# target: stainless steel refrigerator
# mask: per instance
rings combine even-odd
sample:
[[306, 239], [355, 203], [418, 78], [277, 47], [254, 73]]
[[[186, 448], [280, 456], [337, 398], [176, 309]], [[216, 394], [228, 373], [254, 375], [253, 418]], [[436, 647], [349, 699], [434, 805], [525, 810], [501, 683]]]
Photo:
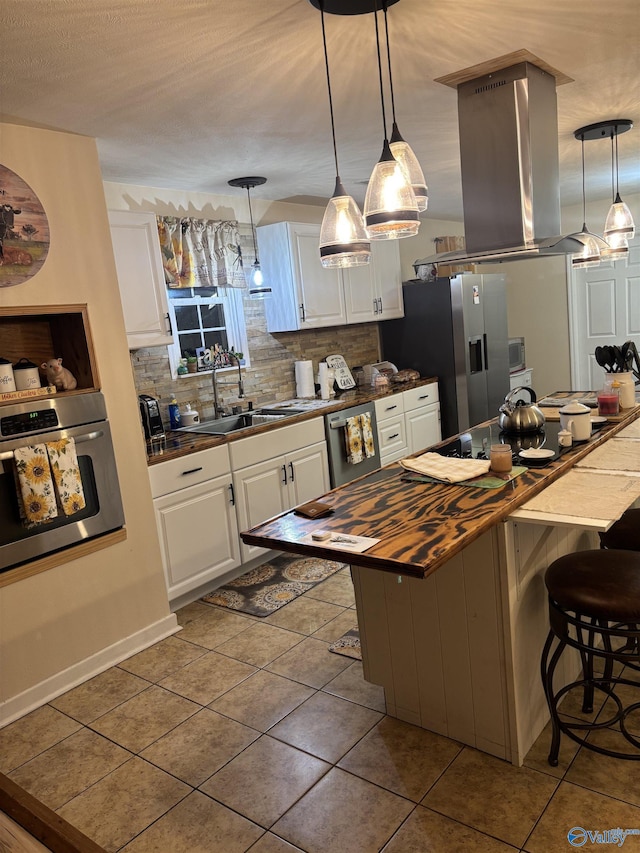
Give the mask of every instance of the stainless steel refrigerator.
[[492, 274], [462, 274], [451, 278], [441, 278], [427, 282], [417, 280], [403, 283], [405, 317], [399, 319], [379, 323], [383, 358], [394, 363], [399, 369], [410, 368], [418, 370], [422, 376], [438, 376], [443, 438], [459, 433], [474, 425], [497, 416], [498, 410], [509, 390], [508, 342], [505, 276]]

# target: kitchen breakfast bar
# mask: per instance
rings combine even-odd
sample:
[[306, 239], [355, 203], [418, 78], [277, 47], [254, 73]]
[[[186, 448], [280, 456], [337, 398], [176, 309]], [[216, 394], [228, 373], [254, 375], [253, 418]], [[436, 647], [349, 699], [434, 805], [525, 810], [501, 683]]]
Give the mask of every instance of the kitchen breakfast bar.
[[[479, 488], [472, 485], [406, 481], [403, 467], [396, 462], [319, 497], [334, 510], [325, 518], [310, 520], [290, 511], [240, 534], [245, 542], [273, 549], [348, 562], [352, 569], [365, 679], [384, 687], [388, 714], [520, 765], [549, 718], [540, 677], [540, 657], [548, 629], [547, 598], [543, 576], [549, 563], [566, 553], [599, 547], [598, 532], [606, 530], [640, 495], [640, 405], [596, 429], [590, 441], [574, 445], [542, 468], [531, 467], [497, 488]], [[327, 530], [332, 538], [362, 536], [377, 540], [369, 549], [356, 554], [340, 541], [311, 541], [312, 531]], [[564, 655], [557, 676], [566, 683], [574, 679], [580, 664], [577, 655]], [[498, 433], [494, 421], [482, 426]]]

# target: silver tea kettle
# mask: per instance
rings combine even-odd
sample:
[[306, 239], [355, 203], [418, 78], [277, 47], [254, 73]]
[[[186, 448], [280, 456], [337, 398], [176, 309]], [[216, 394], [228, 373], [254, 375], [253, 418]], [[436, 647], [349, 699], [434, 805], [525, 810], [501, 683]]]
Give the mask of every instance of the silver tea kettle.
[[[545, 422], [544, 414], [536, 404], [536, 395], [532, 388], [523, 386], [514, 389], [508, 394], [499, 410], [498, 424], [502, 431], [512, 433], [524, 433], [540, 431], [543, 427]], [[526, 403], [522, 400], [513, 401], [514, 396], [523, 391], [529, 392], [531, 403]]]

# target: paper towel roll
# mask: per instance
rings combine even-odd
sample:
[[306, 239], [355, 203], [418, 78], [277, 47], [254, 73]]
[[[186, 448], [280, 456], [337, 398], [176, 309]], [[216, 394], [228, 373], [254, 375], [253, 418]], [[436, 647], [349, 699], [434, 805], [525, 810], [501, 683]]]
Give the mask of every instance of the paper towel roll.
[[315, 389], [313, 373], [313, 364], [311, 360], [305, 361], [295, 361], [295, 371], [296, 389], [297, 397], [302, 398], [306, 397], [311, 398], [315, 397]]
[[329, 381], [329, 368], [325, 361], [319, 364], [319, 381], [321, 398], [325, 400], [329, 399], [330, 394]]

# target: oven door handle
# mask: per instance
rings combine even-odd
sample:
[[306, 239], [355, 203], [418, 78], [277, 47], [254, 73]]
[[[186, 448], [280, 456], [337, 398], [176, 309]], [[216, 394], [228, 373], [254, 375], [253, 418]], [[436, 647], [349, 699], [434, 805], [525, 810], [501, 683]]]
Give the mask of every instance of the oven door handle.
[[345, 419], [342, 420], [332, 421], [329, 424], [330, 429], [341, 429], [345, 427], [346, 427], [347, 423]]
[[[88, 441], [103, 437], [105, 432], [102, 430], [97, 430], [89, 433], [86, 433], [74, 438], [75, 444], [79, 444]], [[0, 461], [6, 461], [13, 460], [14, 456], [13, 450], [6, 452], [0, 453]], [[33, 443], [39, 443], [37, 440]]]

